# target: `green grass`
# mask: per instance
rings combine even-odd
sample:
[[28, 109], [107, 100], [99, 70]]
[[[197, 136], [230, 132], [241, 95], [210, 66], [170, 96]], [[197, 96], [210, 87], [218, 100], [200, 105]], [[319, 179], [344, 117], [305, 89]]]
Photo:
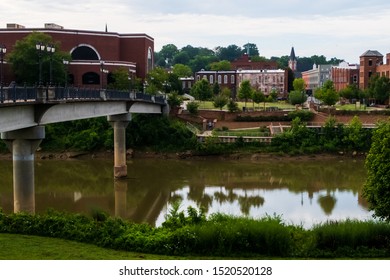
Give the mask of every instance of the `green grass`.
[[165, 259], [163, 260], [174, 259], [185, 259], [182, 257], [174, 256], [167, 256], [120, 251], [102, 248], [94, 245], [59, 239], [54, 238], [25, 235], [11, 234], [0, 234], [0, 260], [142, 260], [147, 259], [154, 260]]
[[[279, 101], [281, 102], [275, 102], [269, 103], [271, 102], [266, 102], [265, 105], [266, 108], [271, 107], [277, 107], [280, 109], [295, 109], [295, 106], [294, 106], [283, 101]], [[203, 101], [199, 102], [199, 108], [197, 108], [201, 110], [204, 109], [214, 109], [219, 110], [214, 107], [212, 101]], [[265, 109], [264, 108], [264, 103], [259, 103], [254, 106], [256, 111]], [[238, 106], [240, 110], [244, 107], [245, 107], [245, 102], [237, 102]], [[251, 102], [246, 102], [246, 107], [250, 109], [253, 109], [253, 103]], [[223, 109], [223, 110], [227, 110], [227, 106], [226, 105]]]
[[250, 129], [245, 129], [235, 130], [219, 131], [215, 130], [213, 131], [213, 135], [220, 136], [238, 136], [236, 137], [245, 136], [260, 137], [269, 136], [270, 134], [268, 130], [268, 132], [260, 131], [260, 129], [258, 128], [252, 129], [254, 128]]

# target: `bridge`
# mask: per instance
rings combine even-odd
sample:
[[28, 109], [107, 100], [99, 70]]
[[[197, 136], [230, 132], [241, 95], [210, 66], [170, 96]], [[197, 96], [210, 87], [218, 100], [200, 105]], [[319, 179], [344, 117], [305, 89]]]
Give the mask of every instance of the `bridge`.
[[126, 153], [126, 128], [131, 119], [132, 113], [163, 114], [168, 114], [169, 110], [165, 97], [159, 96], [154, 96], [127, 91], [92, 89], [49, 87], [9, 87], [5, 88], [1, 87], [0, 94], [0, 127], [1, 137], [5, 142], [12, 153], [13, 167], [14, 212], [24, 211], [35, 213], [34, 170], [35, 151], [45, 137], [45, 125], [54, 123], [91, 118], [106, 116], [114, 131], [114, 178], [123, 178], [127, 176]]

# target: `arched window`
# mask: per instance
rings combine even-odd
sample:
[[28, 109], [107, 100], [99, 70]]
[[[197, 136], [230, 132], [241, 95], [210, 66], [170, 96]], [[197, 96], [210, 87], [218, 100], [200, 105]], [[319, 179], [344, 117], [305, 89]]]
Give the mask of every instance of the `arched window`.
[[210, 84], [213, 84], [214, 82], [214, 76], [212, 75], [211, 74], [209, 80], [210, 78]]
[[88, 72], [84, 74], [83, 73], [82, 79], [82, 83], [85, 84], [89, 85], [94, 84], [100, 84], [100, 78], [99, 74], [98, 74], [94, 72]]
[[221, 84], [222, 82], [222, 76], [220, 75], [218, 75], [218, 84]]
[[235, 75], [231, 75], [231, 84], [235, 84]]
[[224, 75], [224, 84], [228, 84], [228, 75]]
[[71, 51], [71, 54], [72, 60], [99, 60], [99, 56], [95, 49], [94, 49], [90, 46], [84, 45], [80, 45]]

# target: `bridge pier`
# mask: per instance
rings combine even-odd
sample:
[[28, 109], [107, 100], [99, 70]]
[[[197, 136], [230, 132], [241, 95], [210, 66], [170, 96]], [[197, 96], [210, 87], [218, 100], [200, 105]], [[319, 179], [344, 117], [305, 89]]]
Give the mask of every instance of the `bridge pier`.
[[35, 197], [34, 174], [34, 168], [35, 152], [45, 135], [45, 130], [44, 126], [38, 126], [6, 132], [1, 133], [1, 138], [5, 141], [13, 156], [13, 180], [14, 202], [14, 212], [24, 212], [35, 213]]
[[131, 120], [131, 113], [126, 113], [128, 114], [112, 115], [108, 116], [108, 120], [113, 128], [114, 130], [114, 178], [122, 178], [127, 177], [126, 151], [126, 128]]

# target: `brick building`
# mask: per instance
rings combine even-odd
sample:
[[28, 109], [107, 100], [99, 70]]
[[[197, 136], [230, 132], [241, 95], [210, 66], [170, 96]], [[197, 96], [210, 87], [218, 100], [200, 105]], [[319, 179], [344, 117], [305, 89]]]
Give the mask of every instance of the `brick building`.
[[[7, 24], [7, 28], [0, 29], [0, 44], [7, 46], [7, 53], [12, 51], [16, 41], [22, 39], [33, 32], [39, 32], [50, 35], [55, 42], [60, 42], [61, 47], [61, 51], [68, 52], [72, 58], [68, 65], [69, 79], [70, 83], [76, 86], [90, 86], [95, 87], [107, 83], [107, 79], [112, 71], [118, 68], [123, 67], [129, 69], [129, 77], [138, 77], [144, 79], [149, 70], [153, 69], [154, 42], [153, 38], [146, 34], [121, 34], [113, 32], [76, 30], [64, 29], [61, 25], [51, 24], [45, 24], [44, 28], [29, 28], [16, 24]], [[9, 66], [5, 60], [5, 69], [4, 84], [10, 83], [13, 79]], [[109, 73], [102, 75], [103, 69]]]
[[355, 64], [350, 64], [344, 61], [337, 66], [332, 66], [331, 69], [331, 78], [334, 84], [336, 91], [339, 91], [345, 88], [349, 85], [350, 85], [354, 84], [358, 86], [359, 84], [359, 65]]
[[264, 69], [262, 70], [269, 69], [267, 70], [273, 69], [277, 69], [277, 62], [275, 61], [252, 61], [248, 54], [244, 54], [243, 56], [236, 60], [232, 62], [231, 61], [232, 69], [235, 70], [240, 70], [238, 69], [245, 70], [255, 70]]

